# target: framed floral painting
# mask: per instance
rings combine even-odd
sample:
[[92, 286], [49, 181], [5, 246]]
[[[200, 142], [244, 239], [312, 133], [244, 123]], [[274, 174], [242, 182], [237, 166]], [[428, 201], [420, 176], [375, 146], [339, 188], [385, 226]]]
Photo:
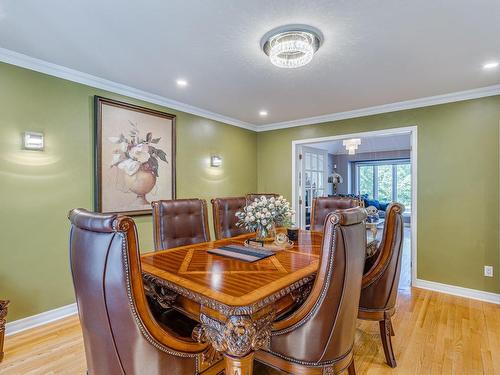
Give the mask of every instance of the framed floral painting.
[[175, 115], [95, 96], [95, 205], [96, 211], [104, 213], [118, 213], [130, 215], [142, 215], [151, 213], [151, 201], [166, 199], [175, 199]]

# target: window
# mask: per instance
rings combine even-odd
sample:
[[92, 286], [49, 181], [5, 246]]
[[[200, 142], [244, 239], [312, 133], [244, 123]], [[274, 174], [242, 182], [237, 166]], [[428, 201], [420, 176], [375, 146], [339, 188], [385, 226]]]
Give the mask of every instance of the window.
[[375, 199], [384, 202], [390, 202], [395, 201], [404, 204], [407, 212], [411, 212], [411, 165], [409, 160], [406, 159], [402, 160], [390, 160], [363, 162], [355, 162], [356, 190], [357, 194], [367, 194], [370, 199]]

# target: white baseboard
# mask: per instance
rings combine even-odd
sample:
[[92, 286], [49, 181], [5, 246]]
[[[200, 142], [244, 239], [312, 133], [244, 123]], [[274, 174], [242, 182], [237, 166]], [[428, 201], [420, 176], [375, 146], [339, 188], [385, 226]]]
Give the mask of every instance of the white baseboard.
[[415, 287], [444, 293], [467, 298], [488, 302], [496, 304], [500, 304], [500, 294], [498, 294], [472, 289], [451, 285], [430, 281], [420, 279], [416, 279], [413, 285]]
[[[32, 316], [17, 320], [6, 324], [6, 334], [7, 336], [11, 335], [67, 317], [77, 313], [77, 306], [75, 302], [74, 304], [67, 305]], [[413, 285], [415, 287], [444, 293], [467, 298], [488, 302], [496, 304], [500, 304], [500, 294], [493, 293], [472, 289], [429, 281], [420, 279], [416, 279]]]
[[77, 307], [76, 303], [64, 306], [51, 310], [35, 315], [7, 323], [5, 332], [6, 336], [14, 334], [39, 326], [76, 314], [77, 312]]

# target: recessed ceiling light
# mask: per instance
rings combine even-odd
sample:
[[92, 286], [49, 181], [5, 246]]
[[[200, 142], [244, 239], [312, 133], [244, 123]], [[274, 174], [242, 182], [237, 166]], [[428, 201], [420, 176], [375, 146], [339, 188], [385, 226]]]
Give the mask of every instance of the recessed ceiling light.
[[259, 115], [263, 117], [267, 116], [268, 114], [269, 113], [265, 110], [261, 110], [260, 112], [259, 110]]
[[499, 65], [499, 63], [497, 62], [488, 62], [483, 65], [483, 69], [487, 69], [485, 70], [497, 68]]
[[188, 84], [188, 82], [186, 80], [182, 79], [177, 79], [176, 82], [178, 86], [183, 87], [187, 86]]

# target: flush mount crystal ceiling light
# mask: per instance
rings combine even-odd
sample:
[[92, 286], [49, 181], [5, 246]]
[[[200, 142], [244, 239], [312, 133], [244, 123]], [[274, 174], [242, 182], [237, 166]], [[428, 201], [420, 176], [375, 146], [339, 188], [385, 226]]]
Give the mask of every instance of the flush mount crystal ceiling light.
[[318, 49], [322, 41], [322, 37], [320, 32], [309, 26], [299, 25], [295, 26], [287, 26], [272, 30], [265, 35], [261, 41], [261, 46], [263, 50], [269, 57], [271, 62], [276, 66], [282, 68], [297, 68], [308, 64], [312, 59], [314, 54]]

